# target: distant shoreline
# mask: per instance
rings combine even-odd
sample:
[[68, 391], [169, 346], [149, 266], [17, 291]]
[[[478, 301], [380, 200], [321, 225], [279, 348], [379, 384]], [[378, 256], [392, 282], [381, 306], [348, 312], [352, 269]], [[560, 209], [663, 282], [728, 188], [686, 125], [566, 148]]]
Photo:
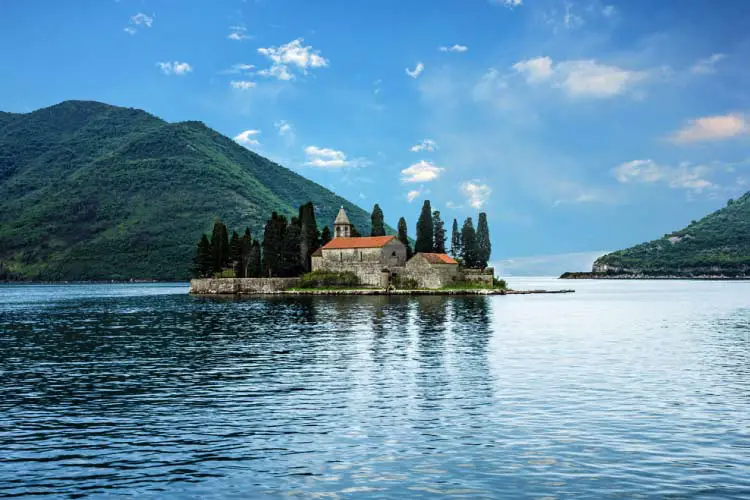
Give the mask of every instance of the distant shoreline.
[[587, 272], [565, 272], [558, 279], [583, 280], [673, 280], [714, 281], [750, 281], [750, 276], [701, 275], [690, 276], [672, 275], [657, 275], [635, 274], [615, 274]]

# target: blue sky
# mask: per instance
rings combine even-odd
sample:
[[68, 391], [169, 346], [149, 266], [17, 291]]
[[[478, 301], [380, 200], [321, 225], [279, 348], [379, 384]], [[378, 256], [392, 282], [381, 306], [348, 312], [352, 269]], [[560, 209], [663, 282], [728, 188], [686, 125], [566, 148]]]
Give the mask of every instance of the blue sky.
[[404, 214], [413, 232], [422, 201], [428, 198], [448, 222], [487, 211], [493, 239], [493, 259], [573, 253], [578, 261], [583, 253], [617, 249], [658, 237], [722, 206], [729, 199], [750, 189], [749, 111], [750, 1], [554, 1], [550, 0], [380, 1], [227, 0], [82, 0], [73, 4], [48, 0], [35, 2], [5, 1], [0, 6], [0, 110], [26, 112], [69, 99], [88, 99], [144, 109], [169, 121], [199, 120], [252, 149], [316, 181], [368, 209], [378, 201], [391, 225]]

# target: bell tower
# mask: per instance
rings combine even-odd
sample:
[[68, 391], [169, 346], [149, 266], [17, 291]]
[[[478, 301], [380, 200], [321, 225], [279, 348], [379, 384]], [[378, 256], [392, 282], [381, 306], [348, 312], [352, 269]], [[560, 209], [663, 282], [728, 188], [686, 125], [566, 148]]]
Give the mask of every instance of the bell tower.
[[351, 229], [352, 225], [349, 220], [346, 211], [342, 205], [334, 222], [334, 238], [343, 237], [351, 237]]

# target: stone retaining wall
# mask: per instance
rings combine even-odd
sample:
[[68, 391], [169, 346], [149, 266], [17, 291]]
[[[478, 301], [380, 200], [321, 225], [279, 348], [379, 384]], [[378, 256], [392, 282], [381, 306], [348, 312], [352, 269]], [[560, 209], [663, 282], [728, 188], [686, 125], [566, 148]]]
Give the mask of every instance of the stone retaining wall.
[[299, 286], [301, 280], [298, 278], [220, 278], [216, 279], [207, 278], [203, 279], [193, 279], [190, 283], [190, 294], [224, 294], [228, 295], [233, 294], [261, 294], [278, 293], [288, 289]]
[[479, 269], [462, 269], [463, 280], [465, 281], [485, 284], [491, 287], [493, 283], [494, 273], [494, 268], [489, 267], [481, 270]]

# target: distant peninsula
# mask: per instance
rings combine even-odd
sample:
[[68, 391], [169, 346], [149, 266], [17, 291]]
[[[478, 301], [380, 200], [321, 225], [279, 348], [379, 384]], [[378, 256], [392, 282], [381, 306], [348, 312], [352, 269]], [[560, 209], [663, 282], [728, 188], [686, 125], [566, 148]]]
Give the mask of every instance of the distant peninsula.
[[750, 279], [750, 191], [738, 199], [728, 201], [726, 206], [697, 221], [691, 222], [687, 227], [665, 235], [661, 238], [602, 256], [595, 261], [590, 272], [568, 272], [561, 275], [562, 279]]

